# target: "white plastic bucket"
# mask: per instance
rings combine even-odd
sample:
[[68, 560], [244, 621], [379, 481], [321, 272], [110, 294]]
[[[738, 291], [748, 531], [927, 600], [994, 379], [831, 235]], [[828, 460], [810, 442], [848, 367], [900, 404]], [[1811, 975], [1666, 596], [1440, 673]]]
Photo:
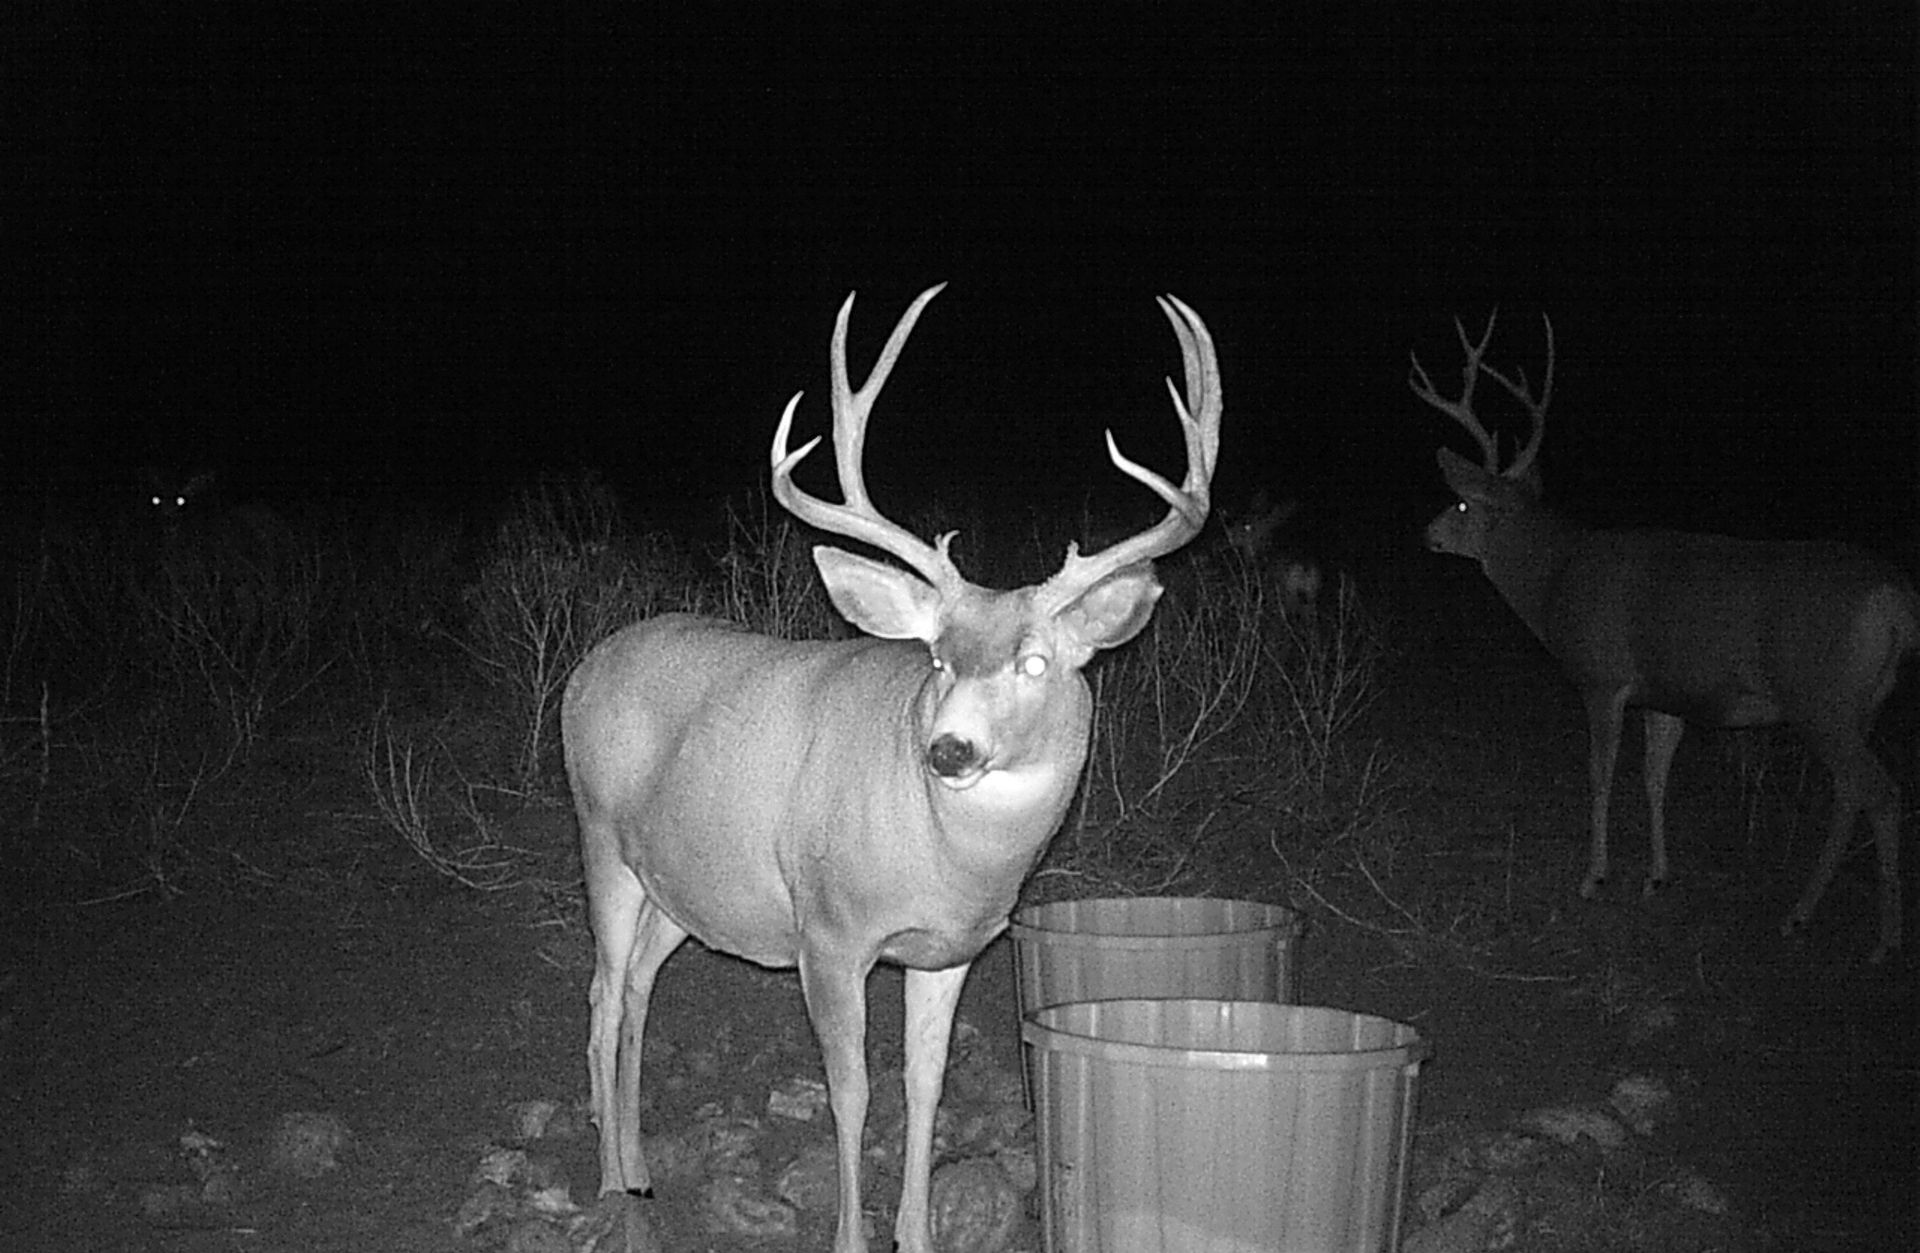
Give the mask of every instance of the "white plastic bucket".
[[1033, 1066], [1045, 1253], [1392, 1253], [1398, 1246], [1418, 1073], [1427, 1048], [1412, 1028], [1386, 1019], [1337, 1010], [1242, 1001], [1154, 999], [1075, 1003], [1038, 1009], [1022, 1025]]
[[1013, 917], [1011, 929], [1021, 1017], [1046, 1006], [1107, 999], [1199, 998], [1289, 1003], [1297, 1000], [1298, 978], [1294, 960], [1303, 922], [1295, 912], [1279, 906], [1230, 899], [1142, 897], [1073, 900], [1021, 909]]

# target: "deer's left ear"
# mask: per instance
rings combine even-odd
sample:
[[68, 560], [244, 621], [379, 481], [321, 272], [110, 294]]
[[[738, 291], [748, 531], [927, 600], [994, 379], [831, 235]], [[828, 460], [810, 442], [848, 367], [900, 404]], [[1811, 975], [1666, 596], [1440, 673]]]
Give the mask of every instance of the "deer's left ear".
[[1485, 501], [1499, 481], [1497, 476], [1448, 448], [1443, 447], [1437, 450], [1436, 458], [1446, 483], [1460, 498]]
[[1151, 563], [1141, 563], [1117, 571], [1098, 582], [1056, 615], [1056, 620], [1064, 631], [1078, 643], [1090, 651], [1116, 647], [1132, 639], [1146, 624], [1163, 590], [1154, 576]]

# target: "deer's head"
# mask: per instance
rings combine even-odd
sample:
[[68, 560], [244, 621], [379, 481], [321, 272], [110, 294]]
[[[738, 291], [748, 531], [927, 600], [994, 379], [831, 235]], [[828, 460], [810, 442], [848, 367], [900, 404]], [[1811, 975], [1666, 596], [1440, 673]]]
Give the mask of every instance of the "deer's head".
[[832, 346], [834, 446], [843, 504], [831, 504], [795, 488], [791, 471], [820, 440], [787, 451], [798, 394], [787, 405], [772, 444], [772, 486], [776, 499], [796, 516], [827, 531], [870, 544], [906, 563], [908, 570], [825, 545], [813, 550], [816, 564], [837, 609], [864, 632], [882, 639], [917, 640], [927, 647], [929, 674], [923, 697], [926, 767], [944, 786], [964, 791], [993, 776], [1015, 793], [1029, 776], [1038, 785], [1068, 758], [1075, 773], [1083, 757], [1092, 700], [1080, 672], [1096, 651], [1124, 644], [1144, 627], [1161, 592], [1151, 562], [1197, 536], [1207, 517], [1222, 407], [1217, 361], [1211, 339], [1197, 314], [1171, 296], [1160, 301], [1183, 347], [1187, 394], [1169, 385], [1188, 449], [1187, 475], [1179, 487], [1122, 456], [1108, 432], [1109, 455], [1116, 467], [1168, 501], [1168, 514], [1151, 529], [1088, 556], [1071, 544], [1060, 571], [1042, 583], [1008, 591], [988, 589], [964, 579], [949, 556], [953, 532], [927, 543], [881, 515], [867, 495], [861, 457], [869, 412], [917, 318], [944, 283], [921, 294], [898, 323], [867, 380], [857, 391], [850, 385], [844, 353], [853, 296], [839, 310]]

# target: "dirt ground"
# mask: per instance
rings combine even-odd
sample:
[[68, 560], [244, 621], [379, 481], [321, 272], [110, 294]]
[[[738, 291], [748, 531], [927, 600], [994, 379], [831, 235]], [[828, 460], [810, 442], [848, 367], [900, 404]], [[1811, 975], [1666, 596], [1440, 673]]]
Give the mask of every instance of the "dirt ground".
[[[414, 1253], [564, 1247], [526, 1229], [538, 1195], [590, 1204], [598, 1187], [592, 1135], [581, 1123], [590, 947], [570, 859], [572, 816], [558, 803], [520, 814], [512, 838], [552, 866], [556, 888], [484, 895], [430, 876], [378, 822], [350, 774], [311, 769], [239, 822], [235, 847], [256, 849], [222, 892], [40, 903], [5, 927], [0, 1029], [7, 1125], [0, 1249]], [[1381, 1015], [1415, 1026], [1433, 1050], [1421, 1079], [1416, 1160], [1408, 1235], [1443, 1216], [1448, 1171], [1491, 1150], [1550, 1111], [1602, 1111], [1622, 1078], [1650, 1079], [1671, 1095], [1656, 1124], [1623, 1152], [1543, 1140], [1546, 1166], [1507, 1174], [1499, 1218], [1476, 1248], [1836, 1250], [1920, 1248], [1920, 1062], [1911, 959], [1870, 969], [1872, 885], [1867, 857], [1850, 861], [1803, 942], [1774, 933], [1814, 849], [1819, 785], [1787, 851], [1759, 856], [1731, 816], [1742, 803], [1718, 740], [1689, 739], [1676, 767], [1672, 822], [1678, 887], [1650, 908], [1636, 897], [1645, 826], [1635, 770], [1625, 771], [1617, 879], [1602, 901], [1575, 900], [1585, 806], [1584, 738], [1574, 700], [1540, 657], [1501, 635], [1421, 640], [1402, 653], [1369, 726], [1417, 779], [1401, 799], [1446, 852], [1410, 869], [1431, 884], [1454, 878], [1511, 900], [1510, 925], [1467, 955], [1354, 925], [1313, 906], [1300, 955], [1303, 1001]], [[720, 1114], [765, 1123], [769, 1093], [822, 1077], [796, 980], [685, 946], [662, 972], [650, 1025], [647, 1130], [680, 1135]], [[667, 1253], [827, 1250], [833, 1209], [801, 1212], [789, 1236], [717, 1231], [704, 1219], [699, 1167], [661, 1182], [649, 1216]], [[1016, 1076], [1018, 1027], [1005, 939], [979, 958], [960, 1012], [975, 1065]], [[899, 1063], [899, 975], [882, 970], [870, 987], [874, 1070]], [[489, 1194], [479, 1179], [489, 1155], [520, 1148], [539, 1161]], [[890, 1230], [896, 1181], [884, 1176], [868, 1191], [878, 1233]], [[770, 1137], [753, 1158], [774, 1173], [792, 1144]], [[1287, 903], [1280, 876], [1247, 892]], [[1003, 1248], [1038, 1249], [1030, 1223]], [[1277, 820], [1252, 813], [1243, 821], [1264, 834]], [[829, 1134], [815, 1123], [791, 1143]]]

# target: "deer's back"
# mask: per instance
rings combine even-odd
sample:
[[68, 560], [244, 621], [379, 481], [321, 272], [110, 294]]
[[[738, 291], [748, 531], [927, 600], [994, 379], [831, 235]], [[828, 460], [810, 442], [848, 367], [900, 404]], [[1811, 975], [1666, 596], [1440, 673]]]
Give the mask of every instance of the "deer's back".
[[1862, 550], [1843, 544], [1745, 541], [1721, 536], [1654, 530], [1587, 532], [1555, 580], [1546, 615], [1549, 648], [1582, 686], [1627, 685], [1635, 702], [1727, 726], [1801, 720], [1803, 708], [1827, 702], [1834, 688], [1860, 682], [1861, 667], [1880, 664], [1911, 647], [1914, 629], [1912, 592], [1896, 571]]
[[[719, 759], [736, 778], [775, 772], [824, 735], [853, 751], [876, 746], [887, 739], [888, 719], [872, 714], [891, 695], [902, 709], [927, 669], [925, 647], [863, 638], [850, 641], [787, 641], [754, 633], [726, 622], [678, 613], [654, 617], [613, 634], [590, 653], [569, 681], [562, 714], [570, 769], [596, 788], [596, 794], [629, 792], [646, 777], [657, 781]], [[706, 754], [671, 750], [695, 740], [712, 740], [720, 751]]]

